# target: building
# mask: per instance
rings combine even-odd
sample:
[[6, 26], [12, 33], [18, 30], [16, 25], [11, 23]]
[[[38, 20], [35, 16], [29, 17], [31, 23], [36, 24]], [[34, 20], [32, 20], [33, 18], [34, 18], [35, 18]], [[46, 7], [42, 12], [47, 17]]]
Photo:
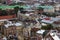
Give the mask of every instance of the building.
[[60, 27], [60, 19], [59, 21], [55, 21], [53, 24], [54, 27]]
[[54, 7], [55, 10], [58, 11], [60, 10], [60, 4], [56, 4]]
[[6, 2], [6, 0], [0, 0], [0, 3], [2, 3]]
[[59, 32], [56, 30], [50, 30], [50, 32], [45, 36], [45, 40], [60, 40], [60, 32]]

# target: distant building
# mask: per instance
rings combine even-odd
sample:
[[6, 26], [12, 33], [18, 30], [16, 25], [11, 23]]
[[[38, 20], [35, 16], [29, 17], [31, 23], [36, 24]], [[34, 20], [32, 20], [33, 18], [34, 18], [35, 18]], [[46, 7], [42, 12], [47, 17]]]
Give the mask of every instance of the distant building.
[[54, 8], [56, 11], [60, 11], [60, 4], [56, 4], [54, 7]]
[[6, 0], [0, 0], [0, 3], [6, 3]]
[[9, 3], [10, 5], [10, 2], [23, 2], [30, 3], [31, 4], [35, 2], [43, 3], [46, 4], [44, 3], [49, 4], [52, 2], [56, 3], [60, 3], [60, 0], [0, 0], [1, 4], [2, 3], [6, 2], [8, 4]]

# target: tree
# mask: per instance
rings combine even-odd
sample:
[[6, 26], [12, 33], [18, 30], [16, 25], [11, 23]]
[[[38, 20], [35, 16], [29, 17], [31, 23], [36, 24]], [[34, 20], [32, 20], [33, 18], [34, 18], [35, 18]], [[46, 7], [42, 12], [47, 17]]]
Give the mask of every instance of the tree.
[[53, 26], [50, 24], [46, 25], [48, 26], [42, 26], [41, 29], [48, 30], [53, 29]]
[[45, 9], [41, 7], [37, 7], [39, 8], [36, 10], [42, 11]]
[[16, 14], [17, 17], [17, 13], [19, 9], [19, 7], [17, 5], [15, 8], [14, 6], [14, 10]]

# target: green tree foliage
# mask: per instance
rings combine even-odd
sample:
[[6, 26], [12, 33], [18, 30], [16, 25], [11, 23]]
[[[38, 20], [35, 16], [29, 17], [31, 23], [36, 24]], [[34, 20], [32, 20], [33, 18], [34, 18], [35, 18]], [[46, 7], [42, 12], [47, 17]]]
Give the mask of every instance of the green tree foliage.
[[50, 24], [46, 25], [48, 26], [42, 26], [41, 29], [48, 30], [53, 29], [53, 26]]
[[44, 8], [40, 7], [39, 6], [37, 10], [41, 11], [42, 10], [43, 12]]
[[19, 7], [17, 5], [15, 8], [14, 6], [14, 10], [16, 14], [17, 17], [17, 13], [19, 9]]

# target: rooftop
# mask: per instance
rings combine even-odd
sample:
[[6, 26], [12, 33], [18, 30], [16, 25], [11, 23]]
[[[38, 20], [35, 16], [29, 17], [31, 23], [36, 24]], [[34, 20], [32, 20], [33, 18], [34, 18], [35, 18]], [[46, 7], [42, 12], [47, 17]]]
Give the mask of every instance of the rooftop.
[[50, 34], [53, 39], [56, 40], [60, 40], [60, 32], [59, 34], [57, 30], [51, 30]]

